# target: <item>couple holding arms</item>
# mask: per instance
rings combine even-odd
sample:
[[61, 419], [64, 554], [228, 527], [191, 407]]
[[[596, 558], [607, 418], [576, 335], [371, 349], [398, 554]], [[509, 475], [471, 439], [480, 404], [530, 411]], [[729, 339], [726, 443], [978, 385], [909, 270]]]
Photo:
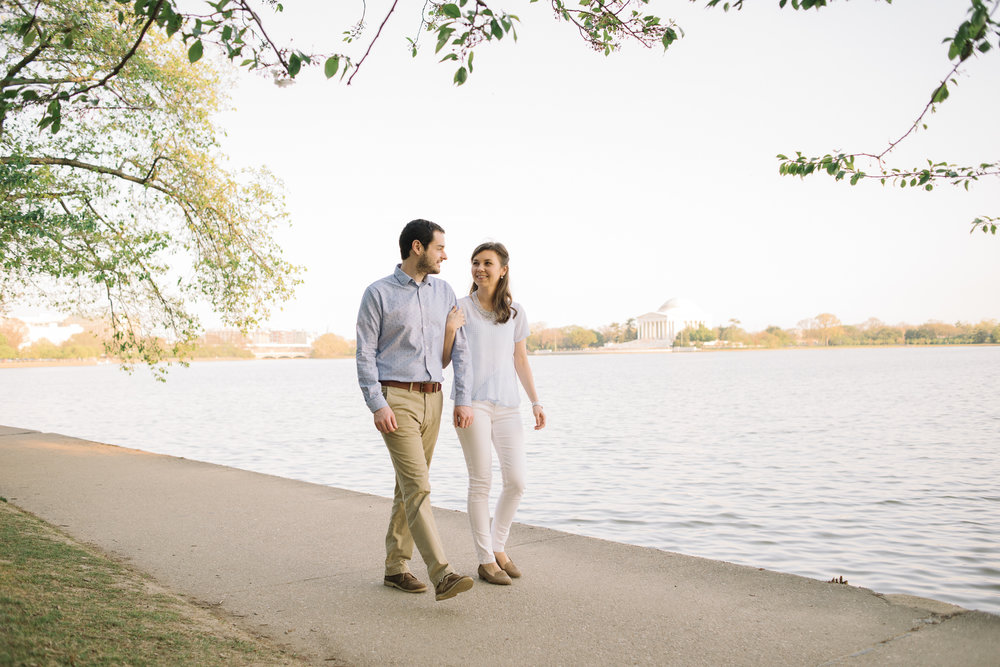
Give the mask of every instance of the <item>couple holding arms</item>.
[[[472, 287], [469, 295], [458, 301], [449, 284], [434, 277], [446, 258], [443, 228], [432, 222], [416, 219], [405, 226], [399, 238], [401, 261], [393, 274], [371, 284], [364, 293], [357, 321], [357, 370], [362, 393], [388, 449], [395, 472], [396, 483], [390, 523], [386, 537], [385, 585], [412, 593], [424, 592], [428, 588], [407, 569], [416, 543], [435, 588], [436, 600], [448, 599], [473, 587], [473, 578], [456, 573], [448, 563], [439, 538], [430, 503], [429, 467], [438, 435], [443, 404], [442, 385], [444, 368], [454, 363], [453, 420], [469, 471], [468, 511], [479, 565], [478, 576], [489, 583], [508, 585], [521, 574], [505, 552], [505, 543], [524, 488], [525, 470], [524, 436], [520, 419], [518, 379], [531, 400], [536, 430], [545, 427], [545, 414], [539, 402], [527, 356], [528, 323], [523, 309], [512, 300], [509, 287], [508, 253], [501, 243], [483, 243], [472, 253]], [[502, 471], [503, 485], [491, 526], [488, 502], [491, 480], [492, 448], [496, 448]]]

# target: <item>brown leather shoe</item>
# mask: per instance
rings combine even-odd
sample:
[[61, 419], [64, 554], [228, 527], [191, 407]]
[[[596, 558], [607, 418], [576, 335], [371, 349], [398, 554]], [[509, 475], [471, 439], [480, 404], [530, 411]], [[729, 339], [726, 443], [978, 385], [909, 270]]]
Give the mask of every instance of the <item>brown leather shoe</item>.
[[384, 586], [391, 587], [410, 593], [421, 593], [427, 591], [427, 586], [408, 571], [398, 574], [384, 577]]
[[505, 565], [500, 566], [503, 571], [512, 578], [518, 578], [522, 577], [521, 572], [513, 562], [512, 560], [508, 560]]
[[471, 577], [466, 576], [455, 573], [449, 573], [436, 585], [435, 589], [436, 597], [436, 602], [454, 597], [459, 593], [467, 591], [472, 588], [474, 583]]
[[512, 580], [505, 571], [501, 569], [495, 574], [491, 573], [480, 563], [478, 570], [478, 576], [489, 583], [499, 585], [512, 585]]

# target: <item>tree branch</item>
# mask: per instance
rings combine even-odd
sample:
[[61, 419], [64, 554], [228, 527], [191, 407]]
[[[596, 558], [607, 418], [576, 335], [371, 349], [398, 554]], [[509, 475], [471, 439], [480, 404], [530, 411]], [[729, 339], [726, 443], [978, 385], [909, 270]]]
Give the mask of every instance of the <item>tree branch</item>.
[[150, 12], [150, 18], [146, 23], [132, 47], [109, 74], [96, 83], [71, 94], [71, 97], [83, 94], [95, 88], [103, 86], [112, 78], [118, 74], [125, 65], [134, 55], [137, 51], [151, 25], [155, 22], [157, 16], [165, 0], [158, 0], [156, 4]]
[[5, 87], [9, 85], [51, 85], [63, 83], [81, 83], [94, 80], [93, 77], [84, 76], [74, 77], [44, 79], [5, 79], [0, 82], [0, 87]]
[[281, 54], [281, 50], [270, 37], [265, 30], [262, 22], [257, 14], [244, 0], [241, 0], [240, 5], [245, 11], [249, 13], [255, 23], [257, 24], [258, 28], [278, 58], [279, 63], [288, 71], [288, 65], [283, 58]]
[[[122, 179], [155, 189], [175, 199], [177, 194], [163, 186], [149, 180], [149, 176], [142, 178], [129, 174], [121, 170], [88, 163], [73, 159], [45, 157], [30, 157], [24, 159], [24, 163], [30, 165], [51, 165], [66, 166], [114, 176]], [[0, 156], [0, 164], [16, 164], [21, 163], [21, 159], [8, 156]]]
[[43, 40], [36, 48], [22, 59], [22, 60], [9, 70], [7, 76], [2, 80], [0, 80], [0, 90], [12, 85], [13, 79], [17, 74], [21, 70], [37, 58], [40, 53], [51, 45], [51, 41], [47, 40]]
[[348, 79], [347, 85], [350, 85], [353, 79], [368, 56], [373, 46], [378, 39], [389, 18], [395, 9], [398, 3], [398, 0], [394, 0], [393, 4], [389, 11], [382, 22], [376, 34], [364, 55], [356, 65], [354, 71]]

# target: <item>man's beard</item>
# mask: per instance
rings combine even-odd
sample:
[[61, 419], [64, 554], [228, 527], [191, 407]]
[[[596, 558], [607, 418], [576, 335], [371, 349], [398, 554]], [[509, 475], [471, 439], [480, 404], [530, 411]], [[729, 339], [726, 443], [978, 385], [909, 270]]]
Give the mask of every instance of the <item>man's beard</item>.
[[435, 264], [429, 261], [425, 254], [418, 259], [417, 270], [418, 272], [428, 274], [438, 274], [440, 271], [439, 267]]

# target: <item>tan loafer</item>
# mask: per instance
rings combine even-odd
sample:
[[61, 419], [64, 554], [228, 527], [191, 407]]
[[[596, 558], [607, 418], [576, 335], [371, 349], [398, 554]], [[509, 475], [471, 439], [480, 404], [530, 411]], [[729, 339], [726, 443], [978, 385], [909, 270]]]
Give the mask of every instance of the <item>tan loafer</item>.
[[513, 583], [509, 575], [502, 569], [495, 574], [491, 573], [481, 564], [478, 569], [478, 574], [479, 578], [492, 584], [501, 585], [510, 585]]
[[518, 578], [522, 577], [521, 572], [513, 562], [512, 560], [508, 560], [505, 565], [500, 566], [503, 571], [512, 578]]

